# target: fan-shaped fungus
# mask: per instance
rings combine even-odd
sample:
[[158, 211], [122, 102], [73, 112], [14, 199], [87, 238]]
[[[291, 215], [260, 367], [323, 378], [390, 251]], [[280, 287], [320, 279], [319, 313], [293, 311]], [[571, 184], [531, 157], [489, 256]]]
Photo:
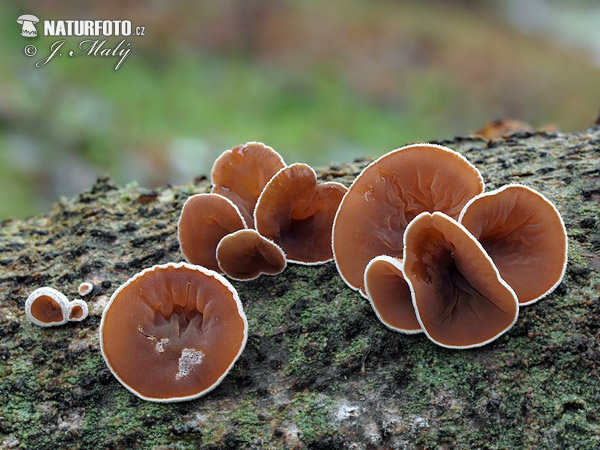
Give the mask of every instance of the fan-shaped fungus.
[[178, 237], [182, 253], [188, 262], [206, 267], [212, 270], [219, 271], [218, 263], [216, 257], [216, 249], [218, 244], [223, 237], [235, 231], [246, 228], [246, 224], [237, 207], [230, 199], [217, 194], [197, 194], [187, 199], [182, 210], [178, 225]]
[[531, 304], [553, 291], [560, 282], [565, 272], [567, 260], [567, 236], [564, 224], [556, 207], [541, 194], [532, 189], [522, 185], [507, 185], [497, 190], [479, 195], [466, 204], [460, 218], [460, 223], [476, 237], [495, 263], [502, 277], [513, 289], [522, 305]]
[[415, 314], [410, 290], [402, 273], [402, 261], [391, 257], [382, 255], [372, 259], [365, 269], [365, 287], [367, 296], [378, 318], [388, 327], [396, 331], [407, 333], [417, 333], [422, 331]]
[[90, 282], [82, 282], [78, 288], [78, 292], [80, 296], [85, 296], [91, 293], [94, 287], [92, 283]]
[[253, 216], [256, 203], [264, 187], [279, 170], [285, 167], [285, 163], [279, 154], [270, 147], [258, 142], [250, 142], [227, 151], [222, 154], [215, 162], [211, 172], [211, 179], [213, 186], [212, 192], [229, 198], [238, 208], [249, 228], [254, 228], [254, 220]]
[[68, 321], [83, 321], [88, 315], [89, 311], [88, 306], [86, 302], [80, 299], [75, 299], [69, 303], [69, 310]]
[[462, 225], [443, 213], [421, 213], [406, 227], [405, 238], [403, 274], [411, 290], [418, 320], [428, 337], [441, 346], [452, 348], [469, 348], [483, 345], [495, 339], [508, 330], [516, 321], [518, 313], [518, 302], [515, 293], [500, 276], [496, 267], [481, 245]]
[[317, 178], [313, 169], [305, 164], [294, 164], [280, 170], [269, 182], [264, 189], [257, 203], [255, 213], [255, 222], [258, 232], [281, 246], [290, 262], [309, 264], [319, 264], [332, 260], [331, 236], [334, 217], [342, 198], [347, 191], [347, 187], [335, 182], [317, 184]]
[[30, 321], [37, 325], [45, 327], [62, 325], [67, 322], [70, 309], [68, 300], [64, 294], [50, 287], [42, 287], [33, 291], [27, 299], [25, 305], [25, 309], [26, 315]]
[[236, 291], [230, 283], [218, 274], [205, 268], [184, 263], [170, 263], [149, 268], [137, 274], [121, 286], [112, 296], [104, 311], [100, 327], [100, 340], [102, 353], [110, 369], [118, 380], [130, 391], [144, 400], [167, 402], [189, 400], [205, 394], [216, 387], [223, 379], [243, 350], [247, 339], [247, 321]]
[[255, 279], [262, 274], [273, 275], [281, 273], [287, 265], [285, 255], [279, 246], [262, 236], [255, 230], [246, 229], [235, 232], [224, 237], [220, 242], [217, 248], [217, 259], [221, 270], [232, 279], [245, 281]]
[[364, 293], [364, 272], [369, 260], [380, 255], [386, 255], [403, 258], [403, 233], [412, 219], [422, 212], [441, 211], [456, 219], [467, 200], [484, 191], [484, 183], [479, 171], [461, 155], [447, 148], [430, 144], [417, 144], [401, 148], [384, 155], [364, 169], [351, 186], [342, 201], [336, 215], [333, 227], [333, 252], [340, 275], [349, 286]]

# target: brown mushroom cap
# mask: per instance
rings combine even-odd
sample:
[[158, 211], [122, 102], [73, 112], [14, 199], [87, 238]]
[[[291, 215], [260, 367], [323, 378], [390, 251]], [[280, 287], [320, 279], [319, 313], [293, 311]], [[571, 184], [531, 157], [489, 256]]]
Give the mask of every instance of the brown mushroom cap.
[[27, 299], [25, 305], [26, 316], [35, 324], [44, 327], [61, 325], [67, 322], [68, 314], [70, 310], [68, 299], [61, 292], [49, 287], [42, 287], [33, 291]]
[[227, 197], [237, 205], [249, 228], [254, 228], [254, 220], [253, 215], [256, 202], [265, 186], [274, 175], [286, 165], [280, 155], [271, 148], [261, 143], [251, 142], [244, 145], [236, 147], [223, 153], [215, 162], [211, 172], [211, 179], [213, 186], [212, 192]]
[[248, 229], [235, 232], [224, 237], [217, 246], [217, 258], [221, 271], [234, 280], [246, 281], [254, 279], [262, 274], [273, 275], [281, 273], [286, 267], [286, 256], [279, 246], [262, 236], [255, 230]]
[[481, 245], [466, 229], [453, 219], [442, 213], [421, 213], [411, 222], [405, 233], [405, 256], [403, 268], [404, 276], [410, 287], [417, 317], [424, 331], [431, 340], [442, 346], [452, 348], [469, 348], [483, 345], [495, 339], [508, 330], [516, 321], [518, 313], [518, 303], [515, 293], [500, 276], [496, 267]]
[[89, 310], [86, 302], [80, 299], [75, 299], [69, 303], [69, 308], [68, 321], [81, 321], [88, 317]]
[[458, 218], [461, 210], [468, 200], [483, 191], [484, 183], [479, 171], [460, 154], [444, 147], [430, 144], [418, 144], [404, 147], [386, 154], [368, 166], [356, 179], [340, 204], [333, 227], [333, 252], [340, 275], [351, 288], [364, 292], [364, 270], [370, 260], [379, 255], [386, 255], [403, 258], [403, 233], [412, 219], [422, 212], [441, 211], [454, 218]]
[[404, 278], [402, 271], [402, 261], [385, 255], [381, 255], [372, 259], [367, 266], [365, 272], [365, 287], [367, 296], [379, 320], [393, 330], [405, 333], [417, 333], [422, 331], [414, 310], [410, 289]]
[[91, 293], [94, 287], [94, 285], [90, 282], [83, 282], [79, 285], [78, 290], [78, 294], [82, 296], [85, 296]]
[[513, 289], [522, 305], [531, 304], [553, 291], [560, 282], [565, 272], [567, 260], [567, 236], [564, 224], [558, 211], [552, 203], [541, 194], [532, 189], [522, 185], [508, 185], [494, 191], [482, 194], [470, 201], [465, 207], [460, 218], [460, 223], [475, 236], [491, 257], [503, 278]]
[[264, 189], [257, 203], [255, 214], [256, 229], [264, 236], [272, 240], [284, 250], [290, 262], [309, 264], [319, 264], [332, 260], [331, 239], [333, 221], [338, 207], [347, 190], [346, 186], [333, 182], [317, 184], [317, 178], [313, 169], [305, 164], [294, 164], [280, 170], [269, 182]]
[[120, 287], [112, 296], [104, 311], [100, 327], [100, 340], [102, 353], [108, 366], [118, 380], [129, 390], [142, 399], [159, 402], [170, 402], [194, 399], [205, 394], [217, 386], [231, 368], [243, 350], [247, 339], [247, 321], [237, 293], [231, 284], [220, 275], [204, 268], [183, 263], [170, 263], [149, 268], [137, 274]]
[[206, 267], [212, 270], [219, 271], [218, 263], [216, 257], [216, 248], [221, 239], [228, 234], [247, 227], [236, 205], [229, 199], [217, 194], [197, 194], [187, 199], [182, 210], [178, 225], [178, 237], [182, 253], [188, 262]]

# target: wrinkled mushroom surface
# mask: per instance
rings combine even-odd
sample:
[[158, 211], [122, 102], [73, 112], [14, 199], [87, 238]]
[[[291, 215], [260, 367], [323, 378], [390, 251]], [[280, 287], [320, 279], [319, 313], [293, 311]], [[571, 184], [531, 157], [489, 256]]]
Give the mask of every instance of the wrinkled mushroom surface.
[[286, 267], [286, 256], [279, 246], [262, 236], [255, 230], [248, 229], [235, 232], [224, 237], [220, 242], [217, 248], [217, 259], [221, 270], [229, 277], [236, 280], [253, 280], [262, 274], [273, 275], [281, 273]]
[[178, 237], [182, 253], [188, 262], [206, 267], [212, 270], [220, 271], [216, 257], [216, 249], [218, 244], [224, 236], [238, 230], [246, 228], [246, 224], [235, 204], [227, 198], [217, 194], [197, 194], [187, 199], [182, 210], [178, 225]]
[[193, 399], [207, 393], [219, 384], [241, 353], [247, 340], [247, 321], [237, 293], [231, 284], [220, 275], [204, 268], [183, 263], [169, 263], [144, 270], [130, 279], [114, 293], [104, 311], [100, 328], [100, 340], [102, 353], [111, 371], [124, 386], [142, 399], [160, 402], [169, 402]]
[[258, 142], [251, 142], [226, 151], [216, 160], [211, 172], [211, 179], [213, 186], [212, 192], [226, 197], [236, 204], [241, 214], [249, 228], [254, 228], [254, 209], [257, 201], [262, 191], [271, 178], [281, 169], [285, 167], [285, 163], [279, 154], [270, 147]]
[[501, 277], [491, 259], [475, 238], [460, 224], [445, 214], [437, 212], [432, 214], [424, 212], [412, 221], [405, 232], [405, 256], [403, 268], [404, 276], [410, 287], [418, 320], [428, 337], [439, 345], [452, 348], [469, 348], [483, 345], [495, 339], [508, 330], [516, 321], [518, 313], [518, 303], [515, 293]]
[[333, 221], [338, 207], [348, 188], [335, 182], [317, 184], [317, 178], [313, 169], [305, 164], [294, 164], [280, 170], [267, 184], [258, 201], [255, 212], [256, 229], [264, 236], [272, 240], [282, 248], [290, 262], [309, 264], [320, 264], [332, 259], [331, 238]]
[[27, 299], [25, 305], [26, 316], [35, 324], [44, 327], [61, 325], [67, 322], [68, 316], [70, 309], [68, 300], [64, 294], [50, 287], [42, 287], [33, 291]]
[[465, 207], [459, 221], [476, 237], [495, 263], [503, 279], [513, 288], [519, 299], [520, 304], [531, 304], [553, 291], [560, 282], [565, 272], [567, 259], [567, 236], [565, 227], [559, 212], [552, 203], [541, 194], [530, 188], [520, 185], [508, 185], [494, 191], [482, 194], [471, 200]]
[[340, 204], [333, 227], [333, 252], [340, 275], [350, 287], [364, 291], [364, 270], [370, 259], [380, 255], [386, 255], [403, 258], [403, 234], [410, 221], [422, 212], [441, 211], [454, 218], [458, 218], [461, 210], [468, 200], [484, 191], [484, 183], [479, 171], [461, 155], [447, 148], [430, 144], [418, 144], [401, 148], [383, 156], [364, 169], [351, 186]]
[[405, 333], [417, 333], [422, 331], [414, 310], [410, 288], [404, 278], [402, 271], [402, 261], [391, 257], [382, 255], [375, 258], [369, 262], [365, 271], [365, 287], [367, 296], [377, 316], [385, 325], [394, 330]]

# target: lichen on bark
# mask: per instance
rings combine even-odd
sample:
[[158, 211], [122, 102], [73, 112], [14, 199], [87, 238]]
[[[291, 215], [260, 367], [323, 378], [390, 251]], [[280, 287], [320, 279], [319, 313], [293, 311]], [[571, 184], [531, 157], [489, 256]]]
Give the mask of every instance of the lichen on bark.
[[[478, 350], [454, 351], [435, 346], [422, 335], [396, 334], [379, 323], [367, 302], [343, 283], [333, 263], [313, 267], [290, 265], [282, 275], [235, 283], [249, 320], [249, 345], [223, 383], [206, 397], [179, 404], [156, 404], [142, 401], [123, 388], [106, 367], [99, 350], [98, 333], [101, 312], [112, 292], [133, 274], [153, 264], [182, 260], [176, 237], [176, 224], [182, 204], [189, 195], [209, 191], [209, 181], [201, 178], [193, 184], [150, 191], [136, 186], [118, 187], [105, 177], [74, 199], [61, 199], [48, 214], [24, 220], [5, 220], [0, 227], [0, 448], [389, 448], [562, 447], [597, 448], [600, 444], [600, 418], [597, 407], [600, 396], [600, 256], [600, 126], [576, 134], [522, 133], [491, 141], [468, 137], [441, 142], [465, 155], [482, 170], [488, 190], [512, 182], [524, 183], [545, 194], [561, 211], [570, 237], [569, 262], [565, 279], [555, 292], [538, 303], [521, 309], [517, 324], [498, 340]], [[89, 297], [90, 318], [53, 329], [43, 329], [28, 322], [22, 308], [29, 292], [38, 287], [49, 284], [75, 299], [80, 282], [91, 281], [97, 286]], [[350, 184], [369, 159], [318, 170], [320, 179]]]

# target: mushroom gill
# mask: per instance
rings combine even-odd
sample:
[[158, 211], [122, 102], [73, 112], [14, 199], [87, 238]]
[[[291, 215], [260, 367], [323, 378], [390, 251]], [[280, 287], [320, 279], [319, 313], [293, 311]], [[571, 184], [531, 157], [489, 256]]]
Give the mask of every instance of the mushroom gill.
[[121, 286], [112, 296], [104, 311], [100, 327], [100, 340], [102, 353], [108, 366], [117, 379], [130, 391], [144, 400], [166, 402], [189, 400], [205, 394], [216, 387], [223, 379], [243, 350], [247, 339], [247, 321], [237, 293], [231, 284], [221, 276], [205, 268], [184, 263], [170, 263], [149, 268], [137, 274]]
[[294, 164], [280, 170], [267, 184], [258, 200], [255, 212], [255, 222], [257, 231], [280, 246], [286, 254], [289, 262], [307, 264], [319, 264], [332, 260], [331, 238], [334, 216], [347, 188], [336, 182], [317, 184], [317, 178], [313, 169], [305, 164]]
[[182, 253], [188, 262], [206, 267], [212, 270], [219, 271], [216, 255], [217, 246], [223, 237], [235, 231], [246, 228], [246, 224], [237, 207], [230, 199], [217, 194], [198, 194], [188, 198], [184, 205], [178, 224], [178, 237]]
[[460, 218], [460, 223], [475, 236], [493, 260], [503, 278], [513, 289], [522, 305], [530, 304], [552, 292], [560, 282], [565, 272], [567, 259], [567, 236], [564, 224], [556, 207], [541, 194], [532, 189], [522, 185], [507, 185], [497, 190], [481, 194], [470, 201], [465, 207]]
[[403, 273], [411, 291], [418, 320], [427, 336], [441, 346], [452, 348], [469, 348], [483, 345], [499, 337], [513, 325], [518, 315], [518, 302], [515, 293], [500, 276], [496, 267], [481, 245], [467, 230], [452, 218], [440, 212], [421, 214], [410, 223], [404, 235], [405, 243]]
[[262, 274], [273, 275], [281, 273], [286, 267], [286, 256], [279, 246], [262, 236], [255, 230], [248, 229], [235, 232], [224, 237], [217, 246], [217, 259], [221, 270], [230, 278], [241, 281], [253, 280]]
[[430, 144], [417, 144], [401, 148], [384, 155], [364, 169], [351, 186], [340, 204], [333, 227], [333, 252], [340, 275], [349, 286], [364, 293], [364, 271], [369, 261], [378, 255], [387, 255], [403, 259], [403, 234], [410, 221], [422, 212], [440, 211], [457, 219], [464, 205], [473, 197], [483, 192], [484, 183], [479, 171], [461, 155], [447, 148]]
[[258, 142], [251, 142], [224, 152], [215, 162], [211, 172], [212, 192], [228, 198], [236, 205], [249, 228], [254, 228], [254, 209], [258, 198], [269, 180], [281, 169], [285, 167], [285, 163], [279, 154], [270, 147]]
[[372, 259], [367, 266], [365, 272], [365, 288], [367, 296], [377, 316], [382, 323], [395, 331], [406, 333], [417, 333], [422, 331], [415, 314], [410, 289], [402, 273], [402, 260], [383, 255]]

